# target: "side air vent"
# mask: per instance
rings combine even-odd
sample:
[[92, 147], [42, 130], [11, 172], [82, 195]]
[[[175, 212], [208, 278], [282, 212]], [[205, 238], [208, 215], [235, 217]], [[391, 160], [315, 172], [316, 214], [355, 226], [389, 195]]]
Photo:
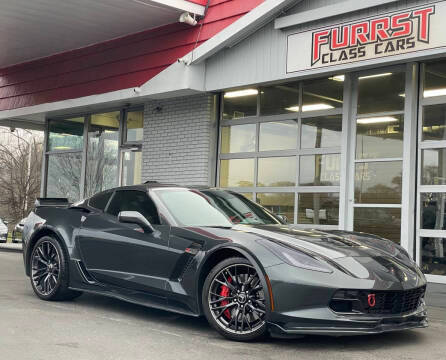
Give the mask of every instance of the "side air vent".
[[84, 280], [89, 284], [97, 284], [97, 282], [93, 277], [88, 271], [82, 261], [76, 261], [78, 268], [79, 271]]

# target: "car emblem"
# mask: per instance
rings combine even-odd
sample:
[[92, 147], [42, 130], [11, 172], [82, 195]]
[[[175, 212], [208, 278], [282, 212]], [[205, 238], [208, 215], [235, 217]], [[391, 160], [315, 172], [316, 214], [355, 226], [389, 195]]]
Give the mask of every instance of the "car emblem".
[[376, 299], [375, 294], [369, 294], [368, 297], [368, 305], [371, 307], [375, 307], [376, 303]]

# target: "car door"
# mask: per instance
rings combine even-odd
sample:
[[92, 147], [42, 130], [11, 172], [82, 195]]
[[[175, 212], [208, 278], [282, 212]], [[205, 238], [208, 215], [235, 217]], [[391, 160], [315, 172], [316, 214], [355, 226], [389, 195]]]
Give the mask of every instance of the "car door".
[[[81, 226], [78, 242], [82, 258], [88, 272], [101, 282], [139, 291], [147, 291], [157, 295], [164, 296], [166, 291], [166, 281], [174, 266], [174, 258], [169, 252], [169, 236], [170, 226], [160, 224], [158, 212], [153, 202], [145, 191], [135, 190], [116, 190], [111, 198], [105, 211], [95, 211], [87, 215]], [[138, 211], [151, 223], [156, 231], [149, 233], [145, 232], [137, 225], [118, 222], [118, 214], [122, 211]]]

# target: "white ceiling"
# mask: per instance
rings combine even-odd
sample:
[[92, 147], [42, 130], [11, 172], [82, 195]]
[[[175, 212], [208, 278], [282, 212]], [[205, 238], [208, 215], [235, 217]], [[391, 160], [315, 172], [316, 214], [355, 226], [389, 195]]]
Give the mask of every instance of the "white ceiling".
[[197, 14], [203, 8], [184, 0], [35, 0], [0, 0], [0, 68], [38, 58], [108, 40], [125, 35], [167, 24], [177, 22], [181, 12], [194, 10], [198, 8]]

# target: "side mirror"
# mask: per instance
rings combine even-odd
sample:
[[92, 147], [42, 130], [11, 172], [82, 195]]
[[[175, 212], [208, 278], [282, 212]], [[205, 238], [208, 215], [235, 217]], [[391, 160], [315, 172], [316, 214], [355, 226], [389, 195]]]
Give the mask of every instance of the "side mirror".
[[288, 222], [288, 218], [284, 215], [277, 215], [276, 213], [276, 217], [285, 224], [289, 223]]
[[2, 222], [6, 225], [10, 224], [8, 223], [10, 222], [5, 220]]
[[151, 233], [155, 231], [155, 230], [148, 220], [140, 213], [136, 211], [123, 211], [118, 214], [118, 221], [122, 223], [126, 223], [135, 224], [139, 225], [144, 231], [144, 232]]

